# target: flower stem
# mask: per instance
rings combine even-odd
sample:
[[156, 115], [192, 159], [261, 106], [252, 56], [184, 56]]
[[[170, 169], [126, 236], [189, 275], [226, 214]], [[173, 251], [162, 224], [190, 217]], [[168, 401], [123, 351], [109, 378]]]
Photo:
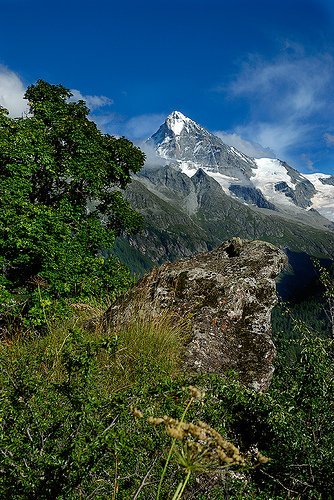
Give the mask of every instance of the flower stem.
[[[161, 475], [158, 487], [157, 493], [156, 500], [159, 500], [160, 496], [162, 483], [166, 472], [174, 447], [175, 446], [176, 438], [173, 438], [166, 461], [164, 467], [163, 471]], [[195, 398], [190, 398], [190, 399], [182, 415], [178, 428], [179, 428], [181, 423], [182, 423], [187, 412], [190, 406], [194, 399]]]
[[191, 474], [191, 471], [189, 470], [186, 477], [184, 481], [180, 483], [174, 495], [172, 500], [180, 500], [184, 491]]

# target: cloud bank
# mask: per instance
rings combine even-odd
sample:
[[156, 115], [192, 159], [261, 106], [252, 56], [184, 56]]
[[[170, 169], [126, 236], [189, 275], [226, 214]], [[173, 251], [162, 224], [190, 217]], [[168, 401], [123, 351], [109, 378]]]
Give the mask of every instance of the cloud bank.
[[166, 117], [165, 114], [160, 113], [144, 114], [128, 118], [116, 113], [111, 113], [105, 114], [101, 113], [92, 115], [92, 118], [105, 133], [117, 136], [124, 136], [137, 143], [148, 139], [160, 126], [164, 121]]
[[6, 66], [0, 65], [0, 105], [8, 110], [11, 117], [19, 117], [28, 111], [27, 101], [24, 99], [25, 87], [20, 77], [14, 72], [8, 69]]
[[[0, 105], [8, 110], [11, 117], [19, 117], [28, 112], [28, 103], [24, 96], [26, 90], [26, 86], [18, 74], [12, 71], [4, 65], [0, 65]], [[72, 101], [82, 100], [86, 101], [87, 106], [93, 111], [105, 106], [113, 104], [113, 100], [105, 96], [89, 95], [84, 95], [77, 89], [70, 90], [74, 96], [70, 97]]]
[[113, 100], [106, 96], [88, 95], [83, 95], [79, 90], [75, 89], [71, 89], [72, 97], [69, 99], [73, 101], [83, 100], [85, 101], [88, 108], [92, 111], [94, 111], [102, 107], [111, 105], [113, 104]]
[[259, 144], [258, 143], [243, 139], [241, 136], [236, 133], [230, 133], [223, 131], [214, 131], [213, 133], [223, 140], [223, 142], [229, 145], [234, 147], [245, 154], [251, 157], [258, 158], [266, 157], [269, 158], [275, 158], [276, 156], [275, 152], [268, 147], [264, 147]]
[[[243, 102], [248, 110], [248, 122], [235, 128], [235, 133], [251, 143], [257, 143], [269, 148], [278, 156], [283, 158], [295, 153], [302, 145], [306, 145], [309, 149], [317, 147], [325, 139], [327, 144], [331, 144], [331, 134], [324, 134], [330, 127], [334, 110], [334, 60], [331, 54], [321, 53], [310, 55], [306, 54], [302, 47], [295, 43], [292, 51], [290, 43], [288, 52], [284, 51], [271, 60], [266, 60], [258, 56], [249, 56], [248, 60], [239, 68], [239, 72], [229, 84], [218, 89], [228, 96]], [[241, 139], [232, 137], [237, 141]]]
[[140, 148], [145, 154], [146, 158], [144, 168], [152, 170], [154, 170], [167, 164], [168, 164], [168, 160], [165, 159], [159, 156], [158, 155], [155, 150], [154, 146], [145, 142], [140, 142], [142, 143], [137, 144]]
[[141, 140], [147, 139], [154, 133], [155, 133], [160, 126], [164, 121], [166, 117], [164, 114], [155, 113], [153, 114], [144, 114], [133, 117], [126, 122], [124, 129], [127, 136], [136, 141]]

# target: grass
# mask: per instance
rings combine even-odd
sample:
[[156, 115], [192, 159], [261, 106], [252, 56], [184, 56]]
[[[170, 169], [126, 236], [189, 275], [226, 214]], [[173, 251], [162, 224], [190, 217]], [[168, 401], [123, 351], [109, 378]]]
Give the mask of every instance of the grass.
[[145, 308], [139, 304], [129, 320], [117, 326], [116, 333], [119, 347], [116, 353], [114, 366], [112, 371], [113, 376], [110, 382], [112, 388], [121, 384], [131, 385], [149, 378], [157, 382], [167, 376], [174, 376], [179, 371], [182, 358], [183, 346], [187, 338], [187, 322], [177, 321], [171, 313], [163, 312], [157, 315]]
[[[187, 322], [176, 321], [172, 315], [162, 312], [158, 314], [138, 302], [128, 319], [109, 327], [102, 319], [107, 305], [95, 301], [94, 305], [74, 303], [72, 317], [49, 322], [47, 334], [41, 335], [33, 331], [23, 332], [0, 345], [0, 386], [2, 390], [2, 398], [0, 404], [0, 437], [3, 445], [2, 456], [4, 463], [0, 470], [3, 474], [3, 483], [0, 479], [0, 496], [7, 496], [17, 481], [17, 498], [56, 498], [59, 494], [69, 498], [81, 497], [80, 488], [88, 495], [96, 488], [108, 497], [116, 498], [115, 490], [119, 488], [117, 476], [124, 474], [124, 470], [135, 466], [133, 453], [135, 448], [141, 448], [141, 456], [137, 460], [143, 466], [153, 442], [145, 433], [138, 435], [138, 426], [131, 410], [139, 398], [135, 394], [166, 380], [170, 380], [180, 372], [182, 348], [186, 338]], [[122, 464], [118, 463], [118, 453], [122, 455]]]
[[[225, 498], [281, 499], [286, 498], [325, 498], [333, 482], [334, 467], [332, 449], [334, 432], [332, 414], [333, 387], [332, 366], [332, 342], [327, 351], [319, 349], [320, 341], [306, 333], [302, 334], [301, 352], [292, 366], [285, 358], [287, 351], [280, 352], [278, 367], [269, 393], [256, 393], [241, 386], [236, 379], [213, 374], [195, 375], [181, 373], [183, 344], [187, 341], [187, 322], [177, 322], [172, 315], [147, 309], [139, 301], [127, 319], [108, 326], [101, 319], [108, 305], [96, 301], [89, 304], [73, 304], [71, 317], [48, 322], [48, 332], [42, 336], [32, 331], [6, 340], [0, 347], [0, 497], [13, 499], [82, 498], [155, 500], [160, 487], [160, 500], [176, 498], [221, 500]], [[233, 442], [243, 456], [260, 451], [272, 459], [268, 464], [239, 474], [227, 472], [232, 458], [222, 447]], [[195, 386], [206, 393], [204, 400], [194, 399], [189, 406], [189, 385]], [[227, 456], [229, 464], [216, 463], [223, 453]], [[155, 426], [148, 423], [157, 420], [164, 425]], [[187, 407], [187, 422], [182, 418]], [[170, 437], [176, 440], [171, 450]]]
[[[30, 331], [29, 335], [20, 334], [0, 345], [0, 357], [8, 370], [17, 363], [23, 363], [48, 381], [54, 383], [62, 383], [67, 375], [64, 363], [69, 346], [77, 345], [73, 351], [78, 351], [84, 346], [91, 351], [95, 349], [94, 385], [103, 393], [117, 392], [149, 379], [157, 382], [167, 376], [175, 376], [180, 369], [182, 358], [182, 349], [187, 337], [187, 322], [174, 319], [172, 314], [165, 312], [155, 313], [151, 308], [147, 308], [138, 301], [132, 312], [131, 317], [109, 327], [102, 319], [107, 306], [103, 303], [97, 303], [92, 306], [87, 304], [73, 304], [73, 317], [63, 320], [57, 320], [48, 325], [48, 333], [42, 336]], [[98, 349], [98, 346], [107, 348]]]

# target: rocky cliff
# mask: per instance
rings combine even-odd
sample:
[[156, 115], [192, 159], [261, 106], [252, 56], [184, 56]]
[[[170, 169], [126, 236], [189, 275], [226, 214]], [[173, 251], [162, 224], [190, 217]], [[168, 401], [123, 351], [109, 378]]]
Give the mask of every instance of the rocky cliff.
[[187, 371], [204, 373], [209, 372], [223, 373], [230, 370], [236, 371], [241, 381], [245, 384], [257, 390], [264, 390], [268, 388], [272, 377], [275, 348], [271, 338], [271, 311], [276, 302], [275, 279], [287, 262], [286, 255], [272, 244], [261, 241], [244, 241], [239, 238], [233, 238], [211, 252], [200, 253], [191, 258], [163, 265], [150, 271], [128, 295], [107, 311], [107, 316], [111, 322], [132, 314], [140, 297], [147, 309], [154, 310], [156, 314], [163, 310], [169, 310], [181, 319], [188, 315], [191, 326], [191, 336], [184, 353], [184, 367]]
[[[308, 212], [308, 218], [312, 225], [305, 225], [302, 220], [285, 218], [281, 213], [265, 208], [251, 207], [226, 194], [217, 181], [200, 168], [191, 178], [169, 165], [156, 170], [144, 169], [127, 188], [125, 195], [130, 202], [144, 217], [144, 226], [142, 231], [128, 238], [119, 239], [114, 250], [117, 256], [123, 261], [136, 273], [140, 273], [154, 265], [159, 265], [166, 261], [173, 261], [215, 248], [224, 241], [235, 236], [245, 239], [258, 239], [265, 240], [282, 248], [286, 247], [295, 252], [304, 252], [319, 258], [324, 257], [334, 259], [334, 231], [324, 227], [322, 217], [311, 208]], [[245, 190], [243, 196], [257, 196], [256, 193]], [[143, 266], [141, 256], [146, 260], [147, 265]]]

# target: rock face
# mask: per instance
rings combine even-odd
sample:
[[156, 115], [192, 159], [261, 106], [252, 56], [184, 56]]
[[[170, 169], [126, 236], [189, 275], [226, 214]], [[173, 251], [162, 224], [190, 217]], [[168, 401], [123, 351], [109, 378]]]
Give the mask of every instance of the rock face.
[[[121, 247], [116, 254], [122, 261], [125, 254], [128, 258], [127, 263], [135, 273], [142, 273], [154, 265], [160, 265], [164, 262], [187, 258], [197, 253], [211, 250], [224, 241], [236, 235], [243, 239], [266, 240], [281, 247], [287, 247], [294, 252], [304, 252], [316, 257], [324, 257], [334, 259], [334, 226], [313, 209], [307, 211], [308, 226], [304, 218], [304, 212], [294, 219], [284, 216], [278, 211], [255, 207], [253, 203], [263, 205], [256, 190], [244, 190], [243, 197], [248, 198], [253, 208], [235, 197], [226, 193], [215, 179], [200, 168], [191, 177], [169, 165], [157, 169], [144, 169], [127, 188], [125, 195], [133, 207], [144, 216], [144, 230], [128, 239], [121, 238]], [[146, 261], [151, 264], [143, 266], [138, 254], [143, 254]], [[326, 192], [327, 187], [319, 182]]]
[[188, 259], [156, 268], [146, 275], [139, 283], [124, 299], [109, 310], [107, 316], [112, 320], [129, 315], [139, 296], [147, 306], [157, 312], [168, 309], [181, 318], [188, 315], [191, 326], [191, 335], [184, 354], [184, 366], [187, 371], [205, 373], [210, 372], [223, 373], [229, 370], [235, 370], [244, 384], [260, 391], [268, 389], [272, 376], [275, 348], [271, 338], [271, 327], [270, 323], [271, 311], [276, 302], [275, 279], [287, 262], [285, 254], [273, 245], [260, 241], [244, 241], [239, 238], [233, 238], [211, 252], [202, 253]]

